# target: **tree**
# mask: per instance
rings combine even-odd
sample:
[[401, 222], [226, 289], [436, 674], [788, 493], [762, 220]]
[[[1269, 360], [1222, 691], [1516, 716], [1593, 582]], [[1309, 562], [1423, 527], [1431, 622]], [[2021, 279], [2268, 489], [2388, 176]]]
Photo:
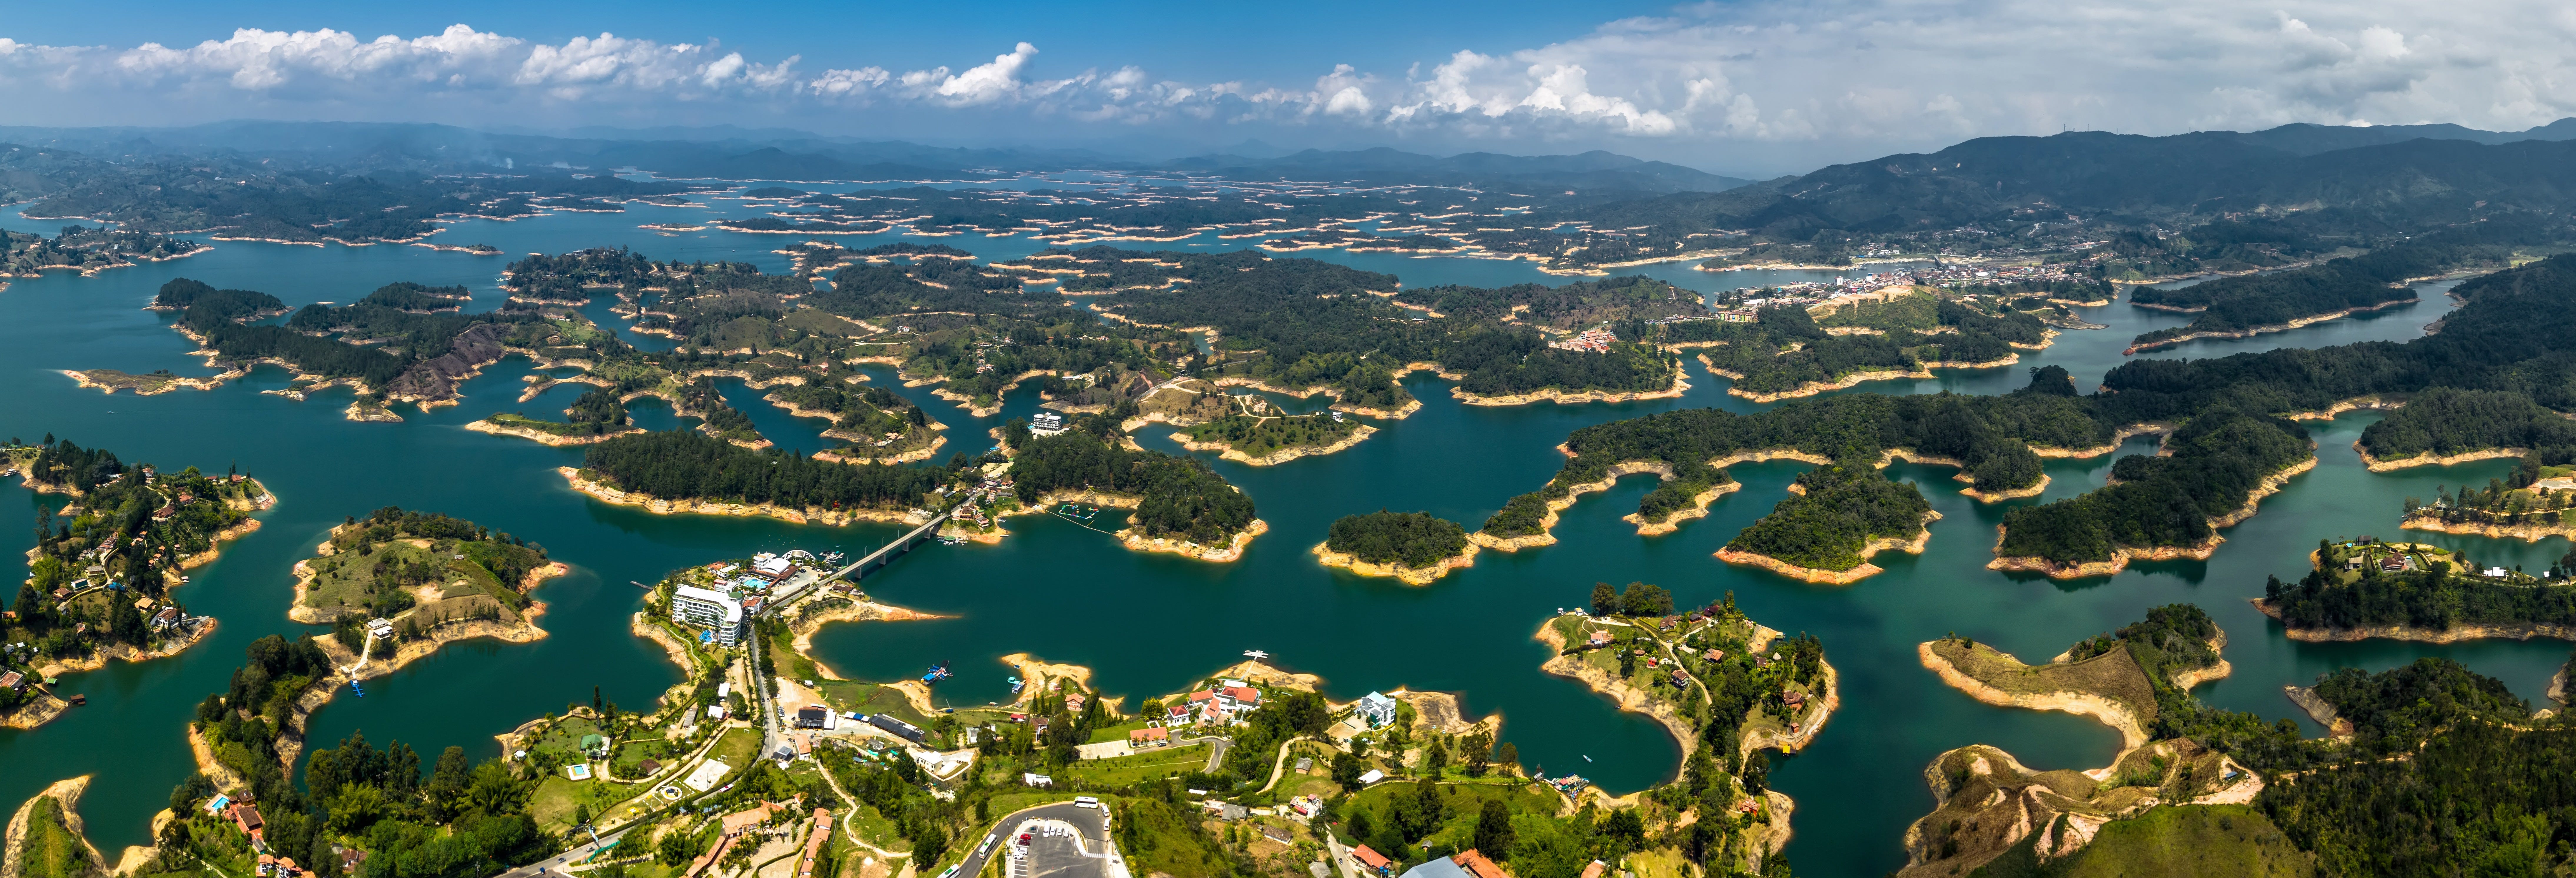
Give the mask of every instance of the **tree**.
[[1591, 610], [1594, 615], [1611, 615], [1620, 613], [1622, 606], [1617, 589], [1605, 582], [1596, 582], [1591, 595]]
[[1355, 792], [1362, 788], [1358, 778], [1367, 771], [1365, 763], [1361, 758], [1350, 753], [1337, 753], [1333, 758], [1331, 766], [1331, 778], [1346, 791]]
[[1674, 605], [1670, 592], [1661, 587], [1641, 582], [1631, 582], [1619, 598], [1619, 603], [1624, 613], [1631, 616], [1659, 616], [1671, 614]]
[[1516, 745], [1510, 742], [1504, 742], [1499, 745], [1495, 760], [1499, 764], [1504, 766], [1511, 771], [1519, 771], [1519, 762]]
[[1491, 732], [1481, 727], [1461, 740], [1459, 745], [1464, 752], [1464, 769], [1470, 777], [1483, 777], [1490, 768], [1492, 751], [1492, 737]]
[[1473, 842], [1475, 849], [1493, 854], [1504, 854], [1510, 850], [1513, 839], [1509, 810], [1499, 799], [1488, 799], [1483, 803], [1475, 829]]

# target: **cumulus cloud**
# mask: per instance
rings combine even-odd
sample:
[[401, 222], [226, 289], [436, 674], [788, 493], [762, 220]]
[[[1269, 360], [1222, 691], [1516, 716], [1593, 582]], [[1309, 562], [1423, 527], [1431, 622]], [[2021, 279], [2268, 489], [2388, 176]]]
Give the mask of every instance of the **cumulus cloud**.
[[1587, 32], [1520, 48], [1463, 49], [1398, 70], [1373, 70], [1319, 56], [1309, 85], [1251, 83], [1217, 70], [1183, 81], [1136, 62], [1105, 70], [1048, 70], [1038, 45], [1021, 41], [986, 62], [903, 70], [871, 65], [799, 70], [800, 57], [752, 59], [714, 43], [676, 44], [602, 34], [545, 44], [459, 24], [431, 36], [362, 38], [349, 32], [244, 30], [192, 46], [56, 47], [0, 38], [0, 85], [29, 100], [0, 122], [65, 123], [33, 114], [110, 107], [149, 118], [78, 120], [130, 123], [303, 109], [311, 115], [472, 113], [483, 120], [536, 109], [575, 123], [603, 113], [647, 114], [681, 104], [733, 112], [861, 120], [892, 110], [920, 118], [960, 112], [1194, 131], [1214, 139], [1223, 127], [1305, 130], [1319, 137], [1401, 139], [1496, 148], [1598, 145], [1664, 154], [1727, 147], [1809, 153], [1887, 144], [1934, 145], [1985, 134], [2046, 134], [2070, 128], [2158, 133], [2280, 124], [2447, 121], [2489, 128], [2521, 128], [2576, 113], [2576, 8], [2533, 0], [2443, 5], [2298, 0], [2267, 6], [2188, 0], [2147, 7], [2110, 0], [1846, 0], [1826, 3], [1751, 0], [1607, 22]]

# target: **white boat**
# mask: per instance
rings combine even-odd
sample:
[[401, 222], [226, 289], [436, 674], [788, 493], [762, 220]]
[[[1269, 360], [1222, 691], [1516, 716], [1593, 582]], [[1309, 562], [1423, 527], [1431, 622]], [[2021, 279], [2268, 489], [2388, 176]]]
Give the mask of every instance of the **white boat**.
[[1270, 654], [1264, 651], [1256, 650], [1249, 650], [1242, 653], [1244, 656], [1258, 660], [1265, 660], [1270, 657]]

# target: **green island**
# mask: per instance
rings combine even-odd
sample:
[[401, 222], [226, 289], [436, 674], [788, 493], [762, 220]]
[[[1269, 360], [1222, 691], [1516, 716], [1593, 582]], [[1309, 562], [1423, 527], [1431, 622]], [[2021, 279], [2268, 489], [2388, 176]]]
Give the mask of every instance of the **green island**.
[[399, 665], [407, 653], [427, 652], [448, 641], [482, 636], [521, 641], [544, 636], [533, 621], [543, 609], [526, 595], [541, 580], [565, 572], [564, 566], [548, 559], [543, 547], [448, 516], [384, 507], [363, 518], [352, 517], [332, 531], [315, 556], [296, 563], [295, 599], [287, 614], [294, 622], [334, 625], [338, 644], [360, 643], [366, 635], [361, 624], [376, 618], [388, 621], [396, 654], [383, 660]]
[[1969, 368], [2008, 365], [2018, 360], [2016, 349], [2037, 349], [2047, 345], [2050, 331], [2041, 318], [2019, 308], [2024, 303], [1974, 287], [1951, 289], [1897, 285], [1869, 294], [1879, 299], [1812, 306], [1770, 305], [1755, 309], [1752, 321], [1696, 320], [1668, 324], [1665, 337], [1672, 343], [1703, 347], [1698, 357], [1714, 372], [1733, 379], [1729, 394], [1761, 402], [1808, 396], [1882, 378], [1927, 377], [1933, 367]]
[[1237, 561], [1252, 539], [1269, 529], [1256, 515], [1255, 502], [1197, 458], [1137, 448], [1124, 436], [1114, 415], [1082, 414], [1068, 421], [1066, 430], [1049, 435], [1034, 435], [1012, 423], [999, 430], [1008, 464], [993, 475], [1009, 475], [1008, 495], [979, 495], [971, 502], [984, 503], [988, 497], [1018, 508], [996, 510], [996, 514], [1037, 514], [1067, 502], [1129, 509], [1128, 526], [1115, 534], [1131, 550], [1173, 552], [1212, 561]]
[[2294, 584], [2270, 577], [2256, 607], [2283, 624], [2290, 639], [2305, 641], [2337, 641], [2379, 638], [2447, 642], [2485, 638], [2576, 635], [2576, 582], [2568, 578], [2576, 569], [2576, 554], [2563, 559], [2537, 575], [2499, 567], [2482, 567], [2450, 550], [2423, 544], [2386, 542], [2365, 537], [2320, 541], [2313, 569]]
[[751, 449], [691, 429], [625, 434], [588, 446], [580, 469], [564, 468], [563, 473], [576, 489], [610, 503], [644, 506], [655, 513], [765, 514], [790, 520], [839, 524], [861, 516], [897, 520], [928, 501], [931, 492], [948, 484], [964, 463], [962, 454], [950, 469], [879, 464], [849, 464], [794, 455], [778, 448]]
[[58, 717], [69, 704], [51, 687], [63, 674], [102, 668], [111, 660], [142, 661], [176, 655], [214, 630], [214, 619], [190, 614], [175, 592], [189, 578], [184, 572], [213, 562], [223, 544], [259, 528], [250, 514], [276, 502], [263, 485], [244, 474], [205, 475], [193, 467], [169, 474], [149, 464], [127, 465], [111, 451], [81, 447], [48, 434], [39, 445], [5, 445], [6, 465], [37, 493], [68, 495], [71, 501], [58, 509], [40, 506], [35, 523], [40, 534], [28, 555], [29, 575], [16, 592], [12, 613], [0, 621], [0, 641], [14, 645], [0, 655], [0, 674], [12, 679], [0, 688], [0, 725], [29, 729]]
[[1221, 450], [1221, 458], [1255, 466], [1273, 465], [1306, 456], [1328, 454], [1348, 448], [1377, 431], [1375, 427], [1363, 424], [1338, 412], [1322, 412], [1305, 415], [1287, 415], [1260, 396], [1228, 396], [1225, 405], [1228, 413], [1205, 422], [1181, 426], [1172, 437], [1190, 450]]
[[1461, 525], [1423, 512], [1405, 513], [1383, 511], [1341, 517], [1329, 525], [1328, 538], [1312, 550], [1325, 566], [1346, 568], [1361, 576], [1391, 576], [1413, 585], [1426, 585], [1455, 569], [1471, 566], [1479, 547], [1469, 540]]
[[1930, 537], [1926, 524], [1939, 518], [1914, 484], [1892, 482], [1873, 469], [1829, 464], [1801, 473], [1792, 484], [1790, 496], [1777, 503], [1770, 513], [1738, 533], [1716, 556], [1724, 561], [1755, 565], [1810, 582], [1846, 584], [1884, 571], [1867, 560], [1873, 554], [1890, 549], [1921, 553]]
[[555, 446], [596, 442], [635, 430], [624, 404], [615, 392], [606, 388], [595, 388], [583, 393], [565, 411], [566, 421], [550, 421], [529, 417], [522, 413], [496, 413], [485, 419], [468, 424], [466, 429], [503, 435], [517, 435]]
[[905, 398], [882, 387], [850, 388], [846, 381], [839, 384], [798, 384], [774, 390], [764, 398], [800, 417], [824, 417], [833, 423], [823, 436], [848, 441], [848, 445], [817, 454], [846, 462], [873, 461], [896, 463], [930, 459], [946, 441], [939, 432], [945, 426], [930, 419], [925, 411]]
[[[2132, 874], [2139, 868], [2170, 869], [2179, 874], [2438, 874], [2468, 864], [2536, 864], [2551, 856], [2523, 830], [2520, 816], [2563, 805], [2563, 793], [2528, 783], [2533, 766], [2564, 758], [2569, 741], [2554, 719], [2536, 716], [2498, 682], [2436, 657], [2375, 674], [2347, 668], [2293, 693], [2338, 734], [2309, 740], [2290, 719], [2267, 725], [2255, 714], [2209, 709], [2187, 691], [2199, 682], [2225, 675], [2222, 634], [2196, 606], [2174, 605], [2151, 609], [2143, 621], [2076, 644], [2052, 663], [2031, 667], [1968, 638], [1950, 637], [1922, 644], [1920, 655], [1945, 681], [1990, 704], [2084, 712], [2120, 729], [2129, 742], [2111, 766], [2090, 771], [2033, 771], [2000, 749], [1978, 744], [1943, 753], [1925, 773], [1940, 804], [1907, 831], [1909, 863], [1899, 876]], [[2458, 815], [2460, 821], [2447, 841], [2400, 830], [2428, 809]]]
[[71, 223], [51, 239], [27, 232], [0, 231], [0, 276], [39, 277], [44, 270], [76, 270], [87, 276], [104, 269], [181, 258], [211, 249], [198, 242], [145, 232], [86, 227]]

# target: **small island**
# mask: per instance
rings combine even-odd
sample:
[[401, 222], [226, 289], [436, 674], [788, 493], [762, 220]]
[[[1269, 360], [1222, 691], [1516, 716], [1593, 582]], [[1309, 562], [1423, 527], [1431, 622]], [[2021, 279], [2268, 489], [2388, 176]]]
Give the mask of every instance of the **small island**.
[[797, 417], [822, 418], [833, 424], [821, 435], [847, 444], [817, 452], [817, 457], [844, 462], [903, 463], [930, 460], [946, 442], [940, 431], [946, 428], [909, 400], [882, 387], [850, 388], [845, 381], [789, 385], [769, 392], [764, 399]]
[[1713, 373], [1732, 379], [1728, 394], [1759, 402], [1807, 397], [1876, 380], [1932, 378], [1932, 368], [1995, 368], [2019, 362], [2018, 350], [2046, 348], [2052, 332], [2039, 316], [2007, 306], [1999, 295], [1991, 300], [1961, 291], [1899, 285], [1852, 297], [1841, 297], [1816, 306], [1770, 305], [1746, 309], [1751, 319], [1674, 324], [1673, 342], [1702, 349], [1698, 357]]
[[29, 552], [29, 575], [10, 603], [13, 613], [0, 619], [0, 642], [31, 644], [33, 650], [12, 652], [0, 660], [0, 673], [15, 679], [0, 688], [0, 725], [30, 729], [59, 716], [71, 703], [54, 694], [52, 686], [63, 674], [102, 668], [111, 660], [143, 661], [175, 655], [202, 640], [217, 626], [212, 618], [191, 614], [176, 592], [189, 578], [185, 572], [213, 562], [224, 544], [259, 528], [251, 513], [271, 507], [275, 500], [259, 482], [239, 472], [209, 477], [192, 467], [170, 474], [148, 464], [127, 465], [112, 452], [46, 436], [42, 444], [5, 446], [6, 463], [34, 491], [74, 498], [59, 510], [39, 507], [36, 525], [43, 535]]
[[1472, 566], [1478, 546], [1468, 540], [1464, 529], [1456, 523], [1424, 513], [1382, 512], [1345, 516], [1330, 524], [1328, 539], [1312, 549], [1325, 566], [1345, 568], [1360, 576], [1393, 577], [1411, 585], [1427, 585], [1455, 569]]
[[[986, 489], [968, 498], [992, 517], [1060, 512], [1063, 504], [1130, 509], [1127, 526], [1112, 533], [1128, 550], [1170, 553], [1216, 562], [1239, 561], [1253, 539], [1269, 529], [1257, 516], [1254, 501], [1197, 458], [1136, 448], [1119, 427], [1114, 414], [1083, 414], [1069, 420], [1062, 430], [1039, 436], [1015, 420], [997, 431], [1008, 460], [998, 468], [986, 464]], [[989, 528], [990, 520], [979, 514], [976, 525]], [[1088, 512], [1076, 521], [1088, 528]]]
[[2309, 642], [2352, 641], [2376, 638], [2443, 643], [2492, 638], [2528, 639], [2535, 636], [2576, 640], [2576, 580], [2576, 552], [2537, 575], [2500, 567], [2483, 567], [2447, 549], [2419, 543], [2392, 543], [2368, 537], [2322, 541], [2312, 556], [2315, 567], [2295, 584], [2270, 578], [2256, 608], [2283, 624], [2290, 639]]
[[1757, 566], [1810, 583], [1844, 585], [1884, 571], [1867, 560], [1881, 551], [1898, 550], [1920, 555], [1931, 537], [1927, 524], [1939, 518], [1914, 484], [1893, 482], [1872, 469], [1827, 465], [1800, 474], [1791, 486], [1792, 496], [1779, 502], [1770, 513], [1742, 531], [1715, 555], [1726, 562]]
[[[335, 527], [313, 556], [296, 563], [295, 601], [286, 614], [293, 622], [336, 625], [339, 644], [361, 642], [361, 623], [371, 619], [385, 620], [401, 653], [428, 653], [446, 642], [484, 636], [524, 643], [546, 635], [533, 622], [544, 608], [527, 594], [546, 579], [569, 572], [565, 565], [548, 559], [543, 548], [469, 522], [441, 515], [387, 507]], [[403, 658], [375, 659], [399, 666]]]
[[473, 431], [526, 438], [551, 446], [562, 446], [597, 443], [616, 436], [641, 431], [631, 425], [623, 400], [610, 388], [593, 388], [578, 398], [564, 411], [568, 421], [558, 422], [527, 417], [524, 413], [496, 413], [488, 418], [467, 424], [465, 428]]
[[1297, 416], [1283, 414], [1258, 396], [1239, 398], [1235, 405], [1243, 410], [1203, 423], [1183, 427], [1170, 437], [1192, 451], [1221, 450], [1220, 458], [1254, 466], [1275, 465], [1306, 456], [1329, 454], [1354, 446], [1377, 430], [1337, 411]]
[[916, 514], [955, 474], [939, 468], [843, 463], [796, 456], [780, 449], [750, 449], [693, 429], [626, 434], [593, 444], [585, 451], [583, 466], [558, 469], [574, 489], [609, 504], [637, 506], [656, 514], [760, 515], [794, 522], [837, 526], [860, 520], [885, 521], [927, 520], [927, 514]]
[[[1811, 744], [1839, 705], [1836, 671], [1824, 661], [1821, 641], [1805, 636], [1790, 638], [1743, 617], [1731, 599], [1676, 615], [1669, 591], [1639, 582], [1617, 590], [1605, 583], [1594, 586], [1589, 614], [1578, 610], [1542, 623], [1535, 637], [1558, 654], [1541, 665], [1546, 673], [1578, 680], [1626, 710], [1653, 717], [1671, 733], [1685, 756], [1676, 785], [1687, 792], [1674, 819], [1724, 827], [1712, 841], [1728, 860], [1753, 869], [1787, 842], [1794, 801], [1766, 785], [1770, 761], [1761, 751], [1775, 748], [1791, 754]], [[1582, 787], [1584, 778], [1541, 779], [1556, 785]]]
[[12, 878], [87, 878], [100, 875], [135, 874], [122, 868], [127, 864], [108, 861], [85, 836], [84, 824], [76, 808], [92, 777], [86, 775], [52, 783], [16, 809], [6, 824], [5, 849], [6, 874]]

